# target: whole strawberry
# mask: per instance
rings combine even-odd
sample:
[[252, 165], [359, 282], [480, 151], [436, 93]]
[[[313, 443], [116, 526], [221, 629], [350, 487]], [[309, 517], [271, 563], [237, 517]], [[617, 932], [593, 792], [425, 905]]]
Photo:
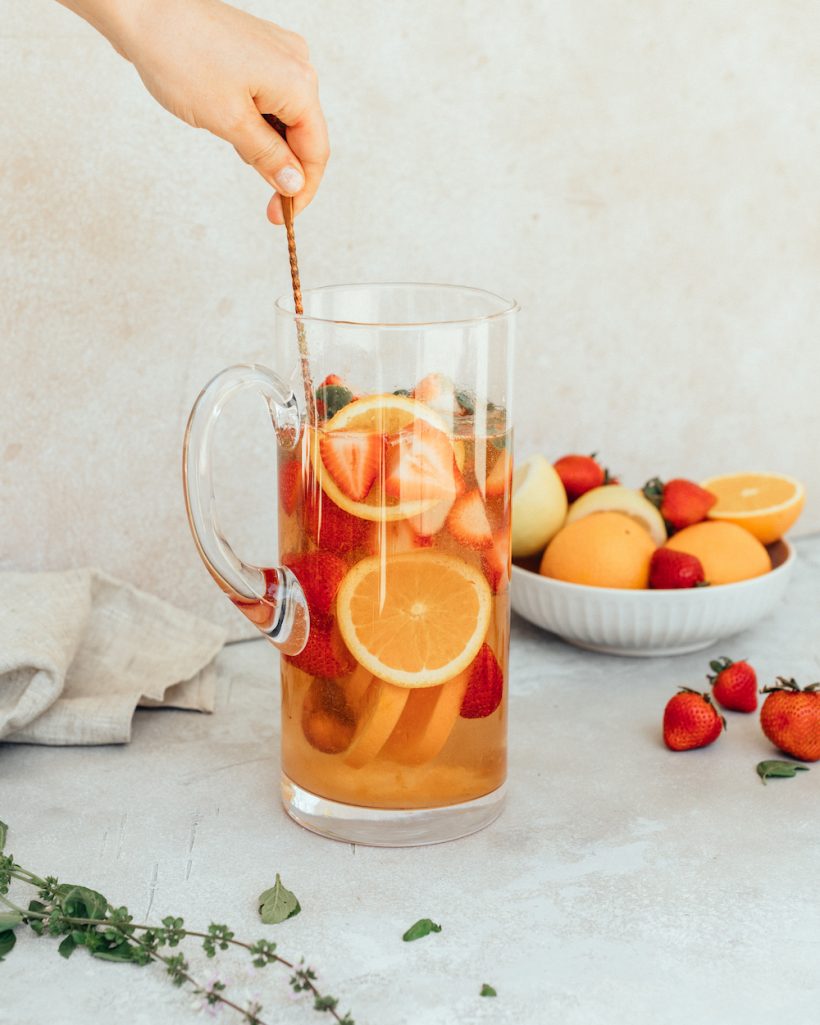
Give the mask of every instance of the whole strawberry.
[[571, 454], [561, 458], [554, 463], [554, 467], [560, 478], [566, 491], [568, 500], [572, 502], [583, 494], [592, 489], [611, 482], [608, 471], [597, 462], [594, 454], [590, 456]]
[[665, 483], [656, 477], [647, 482], [643, 489], [644, 495], [658, 507], [664, 519], [672, 530], [679, 530], [704, 520], [717, 501], [717, 497], [694, 482], [684, 479], [673, 479]]
[[820, 761], [820, 683], [815, 683], [801, 689], [794, 679], [778, 678], [774, 686], [764, 688], [762, 692], [768, 695], [762, 706], [760, 721], [764, 734], [774, 745], [793, 757], [805, 761]]
[[703, 566], [697, 557], [687, 553], [659, 547], [654, 553], [650, 562], [649, 587], [655, 589], [677, 589], [698, 587], [706, 584]]
[[715, 699], [724, 709], [743, 712], [754, 712], [757, 707], [757, 676], [752, 666], [745, 660], [734, 662], [726, 656], [709, 662], [714, 675], [706, 675], [712, 686], [712, 694]]
[[708, 694], [702, 694], [689, 688], [681, 688], [679, 693], [672, 697], [665, 707], [663, 719], [663, 736], [666, 747], [677, 752], [706, 746], [714, 742], [725, 727], [725, 721], [715, 709]]

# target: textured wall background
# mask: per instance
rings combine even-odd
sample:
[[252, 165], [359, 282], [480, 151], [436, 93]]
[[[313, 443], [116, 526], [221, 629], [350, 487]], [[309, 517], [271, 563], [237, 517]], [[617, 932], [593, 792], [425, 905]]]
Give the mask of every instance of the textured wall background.
[[[772, 468], [803, 477], [811, 491], [802, 531], [820, 528], [820, 463], [817, 459], [820, 297], [820, 7], [811, 0], [700, 0], [683, 8], [671, 0], [553, 0], [546, 2], [317, 0], [291, 8], [262, 0], [243, 6], [304, 33], [320, 75], [334, 152], [323, 189], [298, 226], [305, 284], [374, 279], [441, 280], [481, 285], [521, 301], [517, 452], [601, 451], [611, 467], [636, 486], [653, 473], [700, 476], [731, 469]], [[272, 359], [272, 300], [289, 287], [284, 240], [263, 218], [268, 190], [225, 144], [175, 121], [145, 93], [133, 69], [84, 23], [54, 3], [6, 0], [0, 29], [2, 309], [0, 313], [0, 566], [37, 569], [94, 563], [176, 602], [240, 626], [198, 562], [183, 518], [178, 453], [185, 417], [200, 386], [226, 363]], [[227, 517], [243, 551], [258, 559], [273, 550], [273, 440], [262, 410], [251, 403], [225, 432], [239, 456], [222, 462]]]

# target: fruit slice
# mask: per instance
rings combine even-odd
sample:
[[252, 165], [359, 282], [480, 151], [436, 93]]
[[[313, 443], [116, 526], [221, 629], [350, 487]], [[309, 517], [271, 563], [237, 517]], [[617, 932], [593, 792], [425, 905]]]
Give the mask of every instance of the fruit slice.
[[468, 685], [460, 709], [460, 717], [470, 719], [485, 718], [494, 713], [500, 705], [503, 697], [504, 680], [503, 672], [495, 655], [489, 645], [484, 643], [468, 672]]
[[451, 439], [445, 433], [423, 421], [416, 421], [388, 438], [386, 443], [384, 493], [387, 499], [393, 499], [404, 505], [421, 503], [424, 508], [428, 507], [430, 498], [437, 502], [455, 497], [458, 490], [460, 477], [455, 464], [455, 455]]
[[570, 507], [566, 519], [566, 524], [570, 524], [592, 513], [608, 511], [624, 513], [641, 523], [649, 533], [656, 545], [662, 545], [668, 537], [663, 517], [656, 506], [651, 503], [640, 491], [620, 485], [604, 485], [583, 493]]
[[473, 490], [456, 501], [447, 519], [447, 527], [458, 542], [468, 547], [479, 550], [490, 548], [493, 543], [492, 529], [487, 517], [483, 500], [478, 490]]
[[488, 498], [499, 497], [510, 492], [512, 484], [513, 469], [512, 458], [505, 450], [498, 458], [486, 479], [485, 493]]
[[513, 477], [511, 544], [513, 558], [532, 556], [539, 553], [562, 526], [566, 517], [568, 505], [565, 489], [558, 474], [546, 458], [540, 455], [533, 455], [515, 470]]
[[311, 617], [326, 617], [331, 613], [336, 592], [340, 583], [347, 571], [347, 564], [339, 556], [327, 551], [286, 554], [281, 559], [282, 565], [292, 570], [300, 584], [305, 595]]
[[718, 501], [708, 514], [709, 519], [726, 521], [742, 527], [751, 533], [764, 544], [772, 543], [782, 537], [794, 524], [802, 511], [805, 501], [805, 491], [801, 482], [789, 476], [766, 473], [739, 473], [714, 477], [702, 482], [701, 486], [717, 496]]
[[425, 543], [430, 543], [432, 536], [438, 533], [444, 526], [453, 504], [454, 498], [446, 498], [423, 512], [408, 518], [407, 522], [418, 537]]
[[382, 453], [382, 436], [370, 432], [338, 431], [331, 433], [323, 433], [320, 438], [320, 449], [322, 462], [332, 478], [344, 495], [356, 502], [362, 501], [368, 494], [379, 472]]
[[282, 655], [285, 659], [297, 668], [313, 677], [334, 678], [347, 675], [355, 668], [353, 661], [343, 642], [337, 627], [332, 619], [312, 618], [306, 646], [298, 655]]
[[309, 744], [317, 750], [327, 754], [338, 754], [348, 748], [354, 736], [355, 718], [341, 685], [331, 680], [317, 678], [312, 681], [305, 695], [302, 707], [301, 724], [303, 733]]
[[508, 528], [502, 528], [493, 537], [493, 545], [482, 553], [482, 568], [494, 594], [504, 591], [508, 584], [510, 576], [510, 537]]
[[397, 724], [387, 743], [381, 751], [382, 757], [407, 765], [421, 765], [434, 759], [445, 745], [458, 718], [468, 681], [468, 675], [466, 671], [450, 681], [437, 687], [420, 688], [409, 692], [408, 700]]
[[[439, 500], [433, 492], [417, 493], [415, 500], [386, 495], [377, 476], [373, 485], [362, 500], [353, 499], [342, 490], [323, 461], [320, 438], [326, 438], [338, 432], [370, 433], [379, 438], [392, 438], [410, 427], [421, 438], [425, 429], [417, 425], [424, 424], [430, 431], [429, 438], [438, 445], [440, 458], [449, 457], [451, 467], [457, 453], [447, 431], [447, 424], [435, 411], [425, 404], [403, 396], [387, 394], [369, 396], [355, 400], [346, 405], [318, 431], [311, 429], [304, 432], [304, 442], [307, 457], [312, 463], [315, 475], [325, 493], [342, 509], [354, 516], [373, 521], [388, 521], [400, 519], [423, 512]], [[461, 475], [453, 468], [452, 474], [457, 482]], [[442, 445], [442, 437], [447, 445]]]
[[388, 557], [383, 560], [377, 556], [362, 559], [350, 570], [340, 586], [337, 598], [337, 616], [342, 636], [356, 660], [380, 679], [406, 688], [431, 687], [451, 680], [470, 664], [481, 646], [491, 615], [491, 594], [489, 585], [479, 571], [455, 556], [429, 550]]
[[373, 759], [379, 753], [398, 723], [411, 691], [371, 677], [371, 681], [356, 709], [356, 726], [354, 735], [344, 755], [344, 762], [352, 768], [361, 768]]

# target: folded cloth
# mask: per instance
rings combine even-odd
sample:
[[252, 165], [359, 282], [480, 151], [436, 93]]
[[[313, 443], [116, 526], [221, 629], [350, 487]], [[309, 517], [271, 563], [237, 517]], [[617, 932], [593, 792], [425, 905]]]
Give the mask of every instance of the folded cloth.
[[130, 739], [133, 714], [138, 704], [213, 712], [215, 684], [213, 661], [226, 639], [225, 630], [92, 568], [52, 573], [0, 573], [0, 739], [5, 741], [60, 745], [127, 743]]

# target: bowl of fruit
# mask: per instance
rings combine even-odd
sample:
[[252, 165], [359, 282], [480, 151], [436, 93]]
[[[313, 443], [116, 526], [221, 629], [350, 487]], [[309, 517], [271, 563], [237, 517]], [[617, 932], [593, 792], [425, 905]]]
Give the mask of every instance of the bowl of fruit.
[[791, 477], [769, 473], [739, 473], [710, 478], [700, 484], [679, 478], [664, 482], [654, 477], [641, 488], [630, 488], [613, 479], [594, 457], [569, 455], [552, 464], [543, 456], [536, 454], [514, 471], [512, 507], [512, 608], [524, 618], [578, 646], [607, 653], [634, 656], [672, 655], [695, 651], [748, 628], [771, 611], [782, 598], [795, 561], [794, 548], [782, 538], [803, 510], [804, 487]]

